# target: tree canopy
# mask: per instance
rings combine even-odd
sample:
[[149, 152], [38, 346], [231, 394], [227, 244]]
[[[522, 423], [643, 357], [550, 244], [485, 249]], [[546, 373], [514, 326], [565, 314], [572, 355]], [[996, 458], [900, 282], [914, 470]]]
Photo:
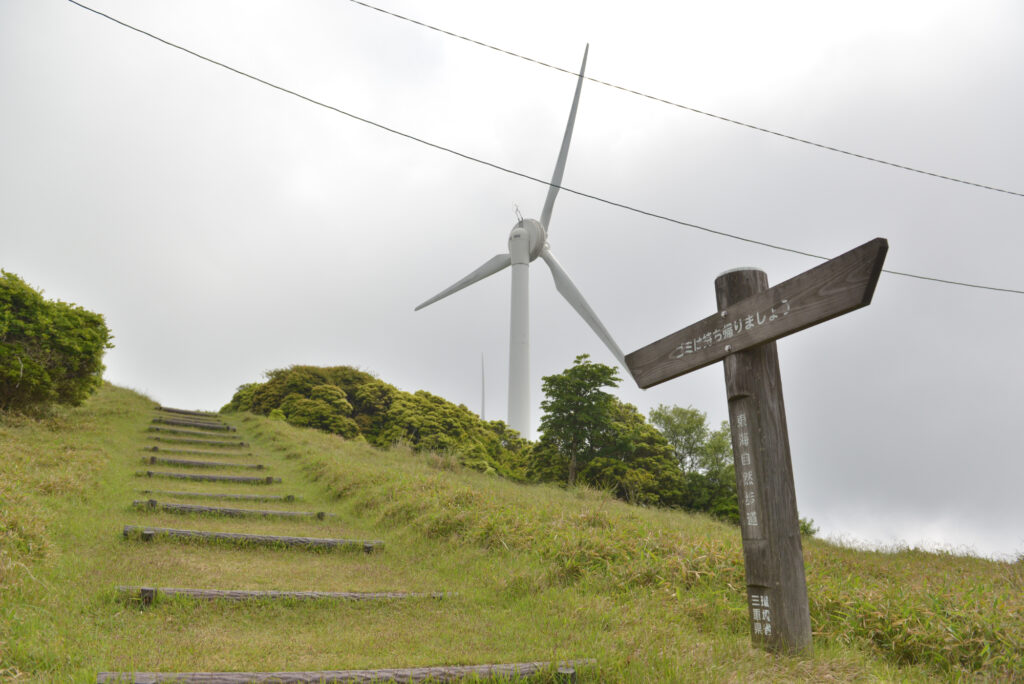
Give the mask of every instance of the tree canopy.
[[561, 373], [543, 378], [544, 399], [541, 405], [545, 412], [541, 422], [541, 437], [531, 453], [529, 474], [534, 480], [563, 482], [570, 486], [579, 482], [607, 489], [619, 498], [636, 503], [673, 505], [681, 494], [682, 478], [672, 459], [672, 452], [666, 440], [632, 405], [624, 403], [603, 388], [617, 386], [619, 381], [617, 370], [607, 365], [590, 362], [588, 354], [577, 356], [572, 367]]
[[102, 384], [103, 354], [111, 347], [112, 336], [102, 315], [65, 302], [46, 300], [43, 295], [14, 274], [0, 271], [0, 409], [33, 410], [55, 404], [79, 405]]
[[[549, 460], [548, 469], [552, 466], [565, 471], [565, 478], [570, 486], [575, 484], [579, 467], [588, 465], [607, 445], [607, 440], [617, 399], [608, 392], [603, 391], [602, 387], [617, 387], [620, 379], [615, 368], [590, 362], [587, 354], [576, 357], [573, 367], [559, 374], [544, 377], [542, 386], [546, 398], [541, 403], [544, 414], [540, 424], [542, 435], [539, 448], [558, 454], [563, 462]], [[545, 467], [538, 462], [538, 473]]]
[[462, 464], [478, 470], [512, 476], [522, 475], [521, 454], [527, 443], [502, 421], [483, 421], [465, 406], [456, 405], [426, 391], [405, 392], [365, 372], [349, 366], [321, 367], [296, 365], [288, 368], [268, 371], [266, 382], [245, 384], [239, 387], [229, 403], [221, 409], [226, 412], [246, 411], [283, 419], [296, 426], [311, 427], [350, 438], [363, 439], [378, 446], [388, 446], [401, 441], [417, 451], [449, 452], [456, 455]]
[[739, 518], [735, 476], [732, 454], [730, 430], [728, 422], [724, 420], [716, 431], [708, 428], [706, 414], [692, 407], [660, 405], [650, 412], [650, 422], [659, 429], [670, 445], [676, 465], [683, 474], [685, 485], [684, 492], [679, 504], [683, 509], [702, 511], [738, 522]]
[[541, 436], [529, 455], [528, 477], [540, 481], [560, 482], [570, 486], [581, 483], [606, 489], [619, 498], [634, 503], [675, 507], [708, 513], [738, 522], [738, 511], [728, 423], [723, 423], [716, 431], [708, 428], [705, 414], [695, 409], [663, 405], [652, 411], [650, 423], [631, 405], [621, 401], [606, 389], [618, 387], [619, 377], [615, 368], [590, 361], [586, 354], [574, 359], [574, 365], [561, 373], [543, 378], [544, 399], [541, 405], [545, 412], [541, 422]]

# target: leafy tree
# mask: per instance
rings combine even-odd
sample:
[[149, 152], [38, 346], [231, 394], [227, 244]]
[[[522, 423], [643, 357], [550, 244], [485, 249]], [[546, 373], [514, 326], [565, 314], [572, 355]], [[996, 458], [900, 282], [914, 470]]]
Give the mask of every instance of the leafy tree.
[[0, 409], [32, 410], [54, 403], [78, 405], [101, 385], [103, 368], [102, 357], [107, 349], [112, 348], [111, 335], [103, 316], [66, 302], [48, 300], [14, 274], [0, 271]]
[[542, 378], [546, 398], [542, 403], [545, 413], [541, 423], [542, 436], [532, 452], [529, 473], [535, 480], [558, 481], [573, 485], [578, 481], [607, 489], [619, 498], [635, 503], [669, 505], [678, 505], [685, 491], [683, 478], [672, 457], [672, 450], [664, 438], [632, 405], [624, 403], [602, 389], [617, 386], [619, 378], [615, 368], [590, 362], [587, 354], [576, 357], [572, 367], [562, 373]]
[[729, 424], [725, 421], [714, 431], [709, 429], [706, 422], [706, 414], [692, 407], [660, 405], [649, 413], [651, 421], [661, 432], [671, 446], [676, 464], [684, 474], [685, 488], [681, 503], [686, 510], [703, 511], [739, 523], [739, 514]]
[[542, 436], [536, 453], [551, 460], [546, 466], [538, 463], [538, 473], [543, 471], [547, 480], [553, 473], [550, 468], [564, 469], [567, 485], [575, 484], [578, 471], [597, 455], [598, 449], [610, 427], [615, 398], [601, 388], [606, 387], [617, 387], [620, 379], [615, 368], [590, 362], [587, 353], [575, 358], [573, 366], [562, 373], [544, 377], [542, 387], [547, 398], [540, 404], [545, 413], [541, 421]]
[[820, 530], [814, 523], [812, 518], [799, 517], [799, 530], [801, 535], [810, 538], [815, 537]]
[[635, 407], [615, 398], [612, 407], [610, 429], [605, 433], [602, 443], [598, 444], [598, 453], [581, 472], [581, 479], [609, 490], [616, 496], [631, 503], [670, 506], [679, 505], [684, 492], [684, 479], [675, 464], [670, 447], [658, 430], [647, 422]]
[[652, 410], [649, 415], [650, 421], [660, 431], [670, 445], [679, 468], [685, 472], [698, 469], [703, 456], [704, 446], [708, 438], [709, 431], [706, 425], [706, 415], [691, 407], [668, 406], [663, 404]]

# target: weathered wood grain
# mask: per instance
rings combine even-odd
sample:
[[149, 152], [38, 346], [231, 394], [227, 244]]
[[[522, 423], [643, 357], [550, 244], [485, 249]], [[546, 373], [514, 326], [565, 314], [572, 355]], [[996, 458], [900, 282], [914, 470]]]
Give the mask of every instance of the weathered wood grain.
[[[811, 628], [790, 450], [776, 343], [768, 342], [726, 357], [724, 366], [745, 563], [752, 641], [770, 650], [793, 654], [811, 652]], [[747, 301], [768, 290], [767, 276], [760, 270], [746, 269], [727, 272], [716, 280], [717, 303], [722, 310], [732, 309], [736, 301]]]
[[222, 515], [229, 517], [243, 517], [247, 516], [260, 517], [310, 518], [323, 520], [329, 515], [325, 512], [260, 510], [256, 509], [242, 509], [159, 502], [153, 499], [133, 501], [133, 506], [178, 513], [192, 513]]
[[201, 421], [172, 418], [156, 417], [151, 420], [152, 423], [195, 428], [210, 431], [221, 431], [228, 432], [235, 431], [234, 427], [222, 423], [209, 421]]
[[870, 304], [887, 252], [887, 240], [878, 238], [773, 287], [720, 307], [718, 312], [627, 355], [626, 363], [639, 387], [647, 388], [714, 363], [734, 353], [786, 336]]
[[178, 684], [240, 684], [244, 683], [277, 684], [377, 684], [385, 682], [404, 684], [423, 682], [443, 682], [474, 681], [485, 678], [526, 678], [555, 670], [557, 681], [568, 684], [577, 682], [576, 668], [596, 664], [594, 659], [559, 662], [533, 662], [462, 666], [446, 666], [365, 670], [310, 671], [300, 672], [203, 672], [179, 673], [136, 672], [132, 673], [100, 672], [97, 677], [97, 684], [120, 682], [135, 684], [160, 684], [170, 682]]
[[443, 599], [454, 595], [444, 592], [345, 592], [253, 590], [219, 590], [184, 588], [152, 587], [139, 587], [121, 586], [116, 589], [131, 599], [140, 601], [145, 604], [150, 604], [159, 596], [177, 596], [205, 600], [242, 601], [259, 600], [337, 600], [360, 601], [419, 598]]
[[175, 529], [124, 525], [123, 534], [127, 539], [136, 534], [146, 542], [158, 536], [176, 538], [225, 541], [248, 544], [271, 546], [294, 546], [308, 548], [336, 548], [360, 546], [367, 554], [384, 545], [381, 540], [360, 540], [291, 536], [257, 535], [249, 534]]
[[242, 448], [250, 446], [247, 442], [241, 441], [231, 441], [215, 440], [192, 438], [180, 438], [160, 436], [148, 436], [149, 440], [170, 444], [190, 444], [221, 447], [235, 447]]
[[232, 476], [222, 475], [211, 475], [157, 471], [143, 471], [135, 474], [138, 476], [153, 477], [158, 477], [198, 481], [221, 482], [228, 482], [252, 484], [273, 484], [281, 482], [281, 478], [265, 477]]
[[174, 459], [155, 456], [149, 456], [143, 460], [150, 464], [171, 465], [185, 467], [210, 468], [232, 468], [262, 470], [266, 468], [263, 464], [252, 464], [227, 462], [204, 461], [185, 459]]
[[141, 494], [148, 495], [165, 496], [179, 498], [194, 498], [224, 500], [232, 500], [262, 502], [276, 501], [285, 502], [292, 502], [297, 501], [296, 497], [292, 495], [227, 494], [219, 493], [192, 492], [180, 491], [154, 490], [141, 490]]

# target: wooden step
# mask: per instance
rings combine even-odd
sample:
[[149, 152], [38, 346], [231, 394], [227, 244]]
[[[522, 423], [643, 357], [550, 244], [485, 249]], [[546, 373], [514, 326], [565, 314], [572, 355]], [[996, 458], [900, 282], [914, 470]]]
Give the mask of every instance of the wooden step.
[[191, 437], [195, 438], [208, 439], [212, 436], [221, 437], [228, 436], [210, 432], [178, 427], [150, 426], [145, 431], [160, 435], [170, 436]]
[[166, 458], [155, 456], [151, 456], [143, 459], [143, 461], [150, 464], [171, 465], [186, 467], [215, 468], [235, 468], [262, 470], [266, 467], [261, 464], [251, 464], [227, 462], [202, 461], [196, 460]]
[[171, 415], [157, 414], [150, 419], [154, 422], [169, 421], [185, 422], [203, 425], [208, 425], [224, 427], [231, 427], [218, 416], [208, 416], [204, 417], [184, 415]]
[[116, 589], [127, 596], [131, 600], [137, 600], [148, 606], [159, 596], [178, 596], [206, 600], [242, 601], [251, 600], [345, 600], [358, 601], [415, 598], [427, 598], [440, 599], [453, 595], [440, 592], [425, 593], [409, 592], [332, 592], [310, 591], [236, 590], [221, 590], [177, 588], [131, 587], [121, 586]]
[[140, 494], [184, 498], [196, 498], [226, 500], [251, 501], [270, 501], [291, 502], [298, 501], [294, 495], [264, 495], [230, 494], [196, 492], [151, 490], [142, 490]]
[[198, 421], [193, 421], [174, 418], [170, 418], [156, 417], [151, 420], [152, 423], [183, 427], [191, 427], [208, 431], [218, 431], [231, 432], [236, 431], [234, 427], [221, 423]]
[[149, 439], [153, 441], [157, 441], [170, 444], [195, 444], [208, 446], [229, 447], [248, 447], [249, 443], [238, 441], [207, 440], [195, 438], [180, 438], [157, 436], [150, 436]]
[[133, 501], [133, 506], [179, 513], [215, 514], [233, 517], [242, 517], [246, 516], [263, 517], [314, 518], [323, 520], [329, 515], [325, 512], [287, 511], [281, 511], [250, 509], [241, 509], [167, 503], [161, 503], [154, 499]]
[[190, 450], [184, 449], [172, 449], [155, 445], [141, 448], [143, 451], [186, 456], [194, 456], [199, 457], [208, 456], [221, 457], [228, 456], [232, 457], [239, 456], [253, 456], [252, 452], [241, 453], [237, 452], [213, 451]]
[[164, 413], [159, 413], [154, 417], [177, 420], [183, 420], [197, 423], [222, 425], [226, 424], [219, 415], [200, 415], [186, 414]]
[[160, 477], [198, 481], [217, 482], [228, 482], [252, 484], [273, 484], [281, 482], [281, 478], [267, 477], [257, 477], [195, 474], [154, 471], [142, 471], [135, 474], [138, 476], [151, 477]]
[[446, 666], [368, 670], [311, 671], [301, 672], [195, 672], [191, 673], [125, 672], [100, 672], [97, 676], [97, 684], [117, 682], [136, 684], [160, 684], [166, 682], [181, 684], [233, 684], [250, 683], [299, 684], [362, 684], [392, 682], [400, 683], [477, 681], [488, 678], [507, 680], [516, 680], [554, 671], [558, 682], [565, 684], [575, 684], [577, 680], [576, 668], [596, 664], [595, 660], [577, 660], [558, 663], [540, 662], [462, 666]]
[[125, 525], [122, 534], [127, 538], [137, 535], [144, 541], [150, 541], [158, 536], [165, 537], [207, 540], [228, 541], [250, 544], [274, 546], [295, 546], [307, 548], [336, 548], [360, 546], [367, 553], [371, 553], [377, 548], [384, 546], [381, 540], [357, 540], [309, 537], [259, 535], [219, 532], [211, 532]]
[[201, 416], [178, 414], [156, 413], [152, 418], [157, 419], [185, 421], [202, 424], [226, 425], [219, 415]]
[[180, 415], [194, 416], [196, 417], [212, 419], [220, 419], [217, 413], [182, 409], [163, 406], [157, 406], [154, 410]]

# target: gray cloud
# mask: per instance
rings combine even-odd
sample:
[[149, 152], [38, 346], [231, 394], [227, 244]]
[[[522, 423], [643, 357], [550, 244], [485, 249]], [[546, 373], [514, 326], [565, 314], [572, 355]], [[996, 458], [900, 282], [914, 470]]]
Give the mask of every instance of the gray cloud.
[[[108, 378], [172, 405], [215, 409], [265, 370], [294, 363], [355, 364], [407, 389], [424, 388], [478, 409], [480, 354], [486, 362], [489, 418], [505, 415], [509, 279], [500, 274], [414, 315], [412, 307], [504, 248], [517, 204], [526, 216], [539, 215], [546, 188], [410, 142], [228, 73], [62, 2], [6, 3], [0, 11], [0, 265], [56, 296], [104, 313], [118, 338], [108, 360]], [[966, 6], [925, 3], [784, 4], [765, 14], [759, 3], [682, 7], [670, 16], [660, 2], [630, 10], [596, 4], [494, 6], [389, 4], [411, 15], [572, 69], [589, 40], [591, 74], [673, 100], [858, 152], [1022, 191], [1021, 6], [1008, 1]], [[1008, 554], [1024, 549], [1016, 484], [1024, 478], [1016, 426], [1023, 298], [884, 275], [870, 307], [779, 342], [800, 508], [831, 534], [873, 541], [968, 545], [979, 552]], [[1020, 289], [1020, 230], [1024, 199], [963, 186], [826, 152], [586, 83], [564, 183], [569, 187], [713, 228], [833, 257], [878, 235], [891, 241], [887, 268]], [[546, 179], [552, 170], [574, 79], [344, 3], [139, 3], [97, 0], [96, 7], [233, 65], [381, 123]], [[818, 262], [710, 235], [561, 193], [551, 228], [551, 247], [623, 348], [630, 351], [713, 312], [715, 275], [728, 268], [756, 264], [778, 283]], [[605, 348], [557, 295], [544, 268], [532, 268], [533, 402], [539, 405], [541, 376], [563, 370], [583, 351], [611, 364]], [[646, 411], [659, 403], [693, 404], [717, 422], [726, 417], [722, 372], [716, 365], [645, 392], [624, 381], [621, 396]]]

